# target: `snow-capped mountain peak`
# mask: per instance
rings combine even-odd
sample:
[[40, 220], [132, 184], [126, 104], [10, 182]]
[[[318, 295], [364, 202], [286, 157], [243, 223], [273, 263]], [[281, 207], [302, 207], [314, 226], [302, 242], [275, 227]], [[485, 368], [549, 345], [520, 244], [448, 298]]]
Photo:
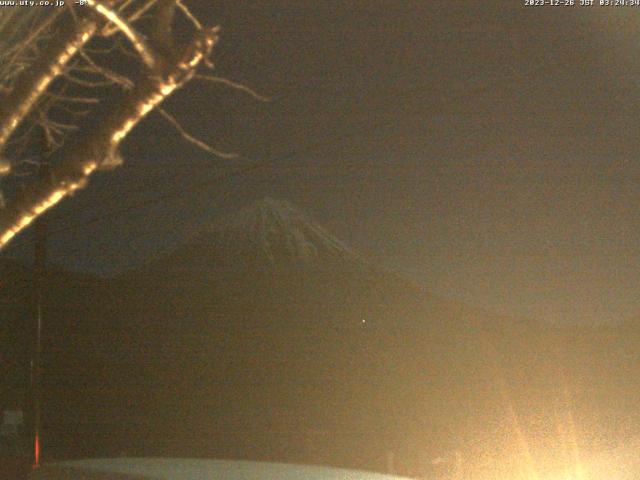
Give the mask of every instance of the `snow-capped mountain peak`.
[[227, 250], [248, 259], [266, 260], [272, 264], [297, 263], [308, 265], [337, 259], [361, 262], [360, 256], [339, 240], [327, 232], [324, 228], [308, 219], [303, 213], [287, 201], [270, 198], [265, 198], [245, 207], [238, 212], [223, 218], [210, 228], [214, 238]]

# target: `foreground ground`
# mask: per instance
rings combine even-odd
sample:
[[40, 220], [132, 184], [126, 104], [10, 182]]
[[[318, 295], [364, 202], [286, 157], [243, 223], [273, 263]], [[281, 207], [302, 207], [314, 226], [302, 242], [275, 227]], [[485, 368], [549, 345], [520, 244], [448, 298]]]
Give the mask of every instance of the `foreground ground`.
[[401, 477], [349, 470], [315, 466], [291, 465], [272, 463], [241, 461], [182, 459], [122, 458], [112, 459], [90, 460], [67, 462], [44, 466], [31, 476], [31, 480], [133, 480], [137, 479], [176, 480], [342, 480], [400, 480]]

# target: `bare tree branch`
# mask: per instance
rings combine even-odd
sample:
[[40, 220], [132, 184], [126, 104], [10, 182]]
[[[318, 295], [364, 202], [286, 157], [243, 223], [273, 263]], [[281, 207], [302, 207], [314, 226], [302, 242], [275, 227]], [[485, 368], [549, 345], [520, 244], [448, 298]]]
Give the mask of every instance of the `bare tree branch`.
[[243, 92], [262, 102], [268, 102], [272, 100], [270, 98], [262, 95], [257, 92], [249, 87], [245, 85], [226, 78], [217, 76], [209, 75], [196, 74], [194, 78], [200, 80], [208, 81], [209, 82], [222, 84], [233, 89]]
[[80, 54], [83, 58], [95, 72], [100, 74], [106, 78], [116, 83], [121, 85], [127, 89], [131, 89], [134, 85], [132, 80], [125, 76], [105, 67], [99, 65], [93, 60], [89, 54], [84, 51], [81, 51]]
[[58, 8], [56, 11], [49, 15], [35, 28], [30, 29], [28, 36], [16, 43], [14, 47], [2, 52], [2, 63], [6, 65], [6, 69], [12, 68], [15, 63], [26, 50], [32, 47], [34, 42], [56, 21], [61, 12]]
[[0, 159], [0, 177], [4, 176], [9, 174], [12, 168], [12, 164], [7, 161], [3, 159]]
[[125, 18], [122, 17], [118, 11], [107, 4], [99, 0], [87, 0], [87, 5], [94, 9], [97, 13], [116, 26], [129, 40], [147, 67], [152, 70], [158, 69], [158, 55], [148, 43], [145, 38], [136, 31]]
[[218, 157], [226, 159], [232, 159], [240, 157], [235, 153], [224, 152], [213, 147], [201, 140], [189, 134], [175, 118], [165, 110], [161, 108], [158, 108], [158, 112], [179, 132], [184, 140], [195, 145], [199, 148]]
[[63, 72], [65, 66], [71, 59], [89, 40], [97, 29], [97, 23], [92, 18], [81, 18], [76, 22], [72, 22], [52, 40], [48, 47], [41, 52], [38, 60], [15, 81], [15, 87], [0, 106], [0, 153], [12, 134], [24, 119], [31, 111], [38, 100], [46, 91], [48, 87], [55, 78]]
[[[127, 14], [126, 17], [131, 24], [136, 21], [156, 4], [158, 0], [148, 0], [140, 6], [137, 10], [130, 14]], [[118, 28], [112, 24], [108, 24], [101, 30], [101, 35], [108, 37], [118, 32]], [[128, 7], [132, 0], [124, 1], [122, 5], [120, 5], [119, 10], [122, 14], [127, 7]]]
[[202, 30], [203, 26], [197, 18], [185, 4], [180, 0], [176, 0], [177, 7], [181, 10], [186, 17], [194, 26], [198, 30]]
[[109, 164], [110, 159], [117, 155], [117, 149], [129, 133], [144, 117], [177, 89], [181, 87], [192, 78], [197, 68], [209, 55], [217, 39], [217, 29], [203, 30], [176, 60], [169, 64], [162, 74], [146, 75], [124, 98], [105, 113], [105, 119], [100, 128], [85, 132], [77, 143], [62, 148], [59, 152], [63, 161], [52, 169], [51, 181], [40, 180], [34, 183], [0, 211], [0, 249], [7, 245], [18, 233], [26, 228], [40, 215], [65, 198], [84, 186], [93, 172]]
[[89, 104], [100, 104], [100, 99], [95, 97], [70, 96], [65, 95], [61, 94], [57, 94], [52, 92], [46, 92], [45, 96], [60, 102], [76, 103]]

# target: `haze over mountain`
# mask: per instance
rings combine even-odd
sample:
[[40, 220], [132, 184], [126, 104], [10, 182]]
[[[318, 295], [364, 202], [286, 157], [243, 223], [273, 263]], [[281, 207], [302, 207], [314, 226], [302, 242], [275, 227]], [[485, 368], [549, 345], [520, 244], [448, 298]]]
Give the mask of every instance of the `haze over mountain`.
[[288, 202], [266, 198], [206, 226], [187, 244], [159, 257], [142, 268], [123, 275], [118, 279], [124, 285], [137, 285], [125, 288], [124, 303], [133, 304], [153, 296], [160, 315], [170, 311], [175, 316], [195, 321], [195, 312], [207, 310], [212, 317], [197, 313], [196, 318], [215, 324], [218, 319], [241, 314], [246, 321], [267, 323], [268, 319], [278, 318], [278, 326], [312, 322], [348, 326], [375, 325], [381, 312], [388, 308], [405, 309], [407, 314], [397, 318], [394, 327], [399, 326], [412, 308], [429, 301], [434, 308], [442, 308], [446, 302], [429, 295], [416, 283], [374, 264], [333, 236]]
[[[416, 283], [375, 264], [339, 241], [287, 202], [266, 198], [206, 227], [187, 244], [159, 258], [142, 269], [122, 276], [124, 305], [155, 305], [146, 309], [144, 328], [175, 331], [176, 339], [169, 355], [195, 358], [193, 350], [219, 355], [218, 367], [233, 371], [232, 362], [251, 366], [237, 376], [251, 383], [245, 391], [259, 392], [256, 381], [271, 393], [257, 396], [277, 399], [292, 412], [287, 418], [301, 429], [321, 428], [364, 432], [379, 429], [405, 449], [424, 448], [434, 453], [443, 448], [474, 448], [480, 435], [491, 445], [502, 430], [513, 428], [503, 412], [515, 408], [532, 437], [547, 439], [530, 447], [539, 453], [554, 448], [555, 421], [548, 400], [561, 390], [559, 362], [583, 388], [574, 414], [595, 432], [603, 418], [594, 418], [593, 409], [607, 402], [607, 388], [614, 387], [627, 413], [632, 392], [621, 384], [625, 374], [619, 359], [602, 357], [603, 349], [621, 347], [624, 335], [614, 329], [554, 329], [542, 323], [494, 315], [440, 299]], [[255, 408], [279, 419], [283, 413], [273, 400], [268, 406], [257, 401]], [[185, 368], [172, 369], [168, 360], [162, 375], [178, 378], [190, 377]], [[587, 385], [590, 379], [604, 375], [607, 367], [609, 378], [601, 380], [599, 396]], [[139, 318], [139, 306], [131, 311], [130, 318]], [[184, 330], [195, 333], [185, 341]], [[608, 415], [621, 415], [610, 408]], [[428, 434], [430, 441], [417, 440]]]
[[[456, 449], [489, 460], [496, 456], [519, 455], [518, 445], [504, 439], [515, 435], [509, 410], [518, 416], [521, 428], [531, 439], [531, 453], [545, 460], [555, 447], [557, 404], [562, 387], [562, 369], [574, 388], [574, 419], [589, 434], [603, 438], [630, 435], [630, 413], [638, 407], [626, 367], [632, 358], [636, 333], [613, 328], [558, 329], [530, 321], [492, 315], [430, 295], [422, 286], [368, 260], [283, 200], [265, 199], [210, 224], [184, 245], [158, 257], [141, 268], [104, 282], [84, 276], [71, 289], [58, 282], [55, 298], [58, 307], [50, 309], [45, 331], [45, 388], [48, 394], [45, 415], [50, 451], [103, 456], [108, 454], [221, 456], [325, 463], [384, 470], [385, 450], [394, 450], [411, 472], [435, 472], [430, 460], [444, 456], [449, 463]], [[132, 446], [125, 452], [112, 450], [123, 443]], [[615, 418], [616, 430], [603, 434]]]

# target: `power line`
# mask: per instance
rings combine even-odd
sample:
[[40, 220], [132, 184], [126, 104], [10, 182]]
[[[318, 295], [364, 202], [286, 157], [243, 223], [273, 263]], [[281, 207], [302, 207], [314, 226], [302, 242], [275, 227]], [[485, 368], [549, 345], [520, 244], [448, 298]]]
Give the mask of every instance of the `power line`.
[[[133, 211], [137, 210], [169, 200], [179, 198], [202, 189], [239, 176], [275, 166], [278, 162], [283, 162], [308, 153], [316, 151], [327, 146], [334, 146], [364, 133], [370, 132], [389, 123], [388, 119], [371, 125], [367, 123], [361, 129], [349, 132], [331, 139], [325, 138], [316, 141], [302, 148], [265, 160], [254, 160], [251, 164], [236, 168], [201, 182], [190, 185], [188, 189], [181, 187], [174, 189], [157, 196], [139, 201], [111, 211], [104, 214], [95, 216], [85, 221], [50, 230], [48, 235], [52, 236], [81, 228], [109, 219], [121, 216]], [[34, 239], [26, 239], [11, 245], [8, 249], [15, 248], [34, 243]], [[405, 92], [405, 96], [417, 92], [421, 92], [425, 89], [421, 86]]]
[[[357, 131], [336, 138], [329, 144], [325, 140], [316, 142], [302, 149], [264, 161], [256, 161], [249, 165], [228, 171], [202, 182], [195, 183], [186, 188], [182, 187], [174, 189], [157, 196], [139, 201], [111, 211], [105, 214], [95, 216], [85, 221], [59, 228], [50, 230], [49, 235], [51, 236], [85, 227], [109, 219], [121, 216], [140, 209], [191, 194], [202, 189], [236, 177], [272, 167], [278, 162], [282, 162], [317, 150], [321, 147], [329, 145], [333, 146], [362, 133]], [[34, 238], [14, 243], [10, 248], [16, 248], [33, 243]]]

